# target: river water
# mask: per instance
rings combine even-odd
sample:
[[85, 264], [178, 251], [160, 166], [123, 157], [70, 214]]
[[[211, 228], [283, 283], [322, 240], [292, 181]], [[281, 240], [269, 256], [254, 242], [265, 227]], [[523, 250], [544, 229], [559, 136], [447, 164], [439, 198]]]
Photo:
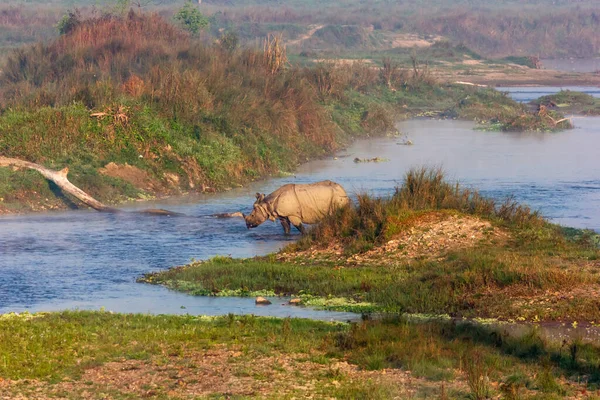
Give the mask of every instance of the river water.
[[[170, 217], [133, 214], [103, 214], [90, 211], [76, 211], [0, 217], [0, 312], [47, 311], [66, 309], [97, 309], [101, 307], [118, 312], [181, 313], [217, 315], [226, 313], [305, 317], [342, 320], [357, 317], [353, 314], [323, 312], [282, 305], [283, 300], [275, 300], [273, 306], [257, 307], [253, 299], [193, 297], [170, 291], [162, 287], [135, 283], [135, 279], [143, 273], [218, 255], [245, 257], [266, 254], [276, 250], [298, 237], [297, 231], [290, 237], [284, 237], [280, 225], [268, 222], [249, 232], [241, 219], [216, 219], [205, 216], [214, 213], [250, 210], [256, 191], [268, 193], [284, 183], [302, 183], [328, 179], [339, 182], [353, 195], [365, 191], [375, 195], [389, 195], [409, 168], [427, 165], [444, 167], [450, 179], [459, 181], [499, 200], [511, 195], [537, 209], [557, 223], [600, 231], [600, 118], [587, 117], [575, 119], [576, 129], [555, 134], [482, 132], [473, 129], [473, 123], [461, 121], [416, 120], [399, 123], [398, 129], [415, 143], [411, 146], [400, 145], [401, 137], [359, 141], [337, 157], [314, 161], [301, 166], [295, 175], [261, 182], [220, 194], [200, 195], [123, 207], [130, 209], [160, 207], [184, 213], [185, 217]], [[364, 158], [381, 157], [389, 161], [376, 163], [353, 163], [354, 157]]]
[[591, 95], [591, 96], [600, 98], [600, 88], [592, 86], [568, 86], [558, 87], [536, 86], [514, 86], [512, 87], [498, 87], [497, 90], [508, 92], [511, 97], [517, 101], [522, 102], [529, 102], [543, 96], [557, 93], [562, 90], [568, 90], [582, 92]]

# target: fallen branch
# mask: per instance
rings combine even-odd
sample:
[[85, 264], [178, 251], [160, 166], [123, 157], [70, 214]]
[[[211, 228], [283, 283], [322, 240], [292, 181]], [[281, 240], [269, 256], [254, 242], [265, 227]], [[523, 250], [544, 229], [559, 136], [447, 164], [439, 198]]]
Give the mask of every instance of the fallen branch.
[[488, 87], [488, 85], [472, 83], [471, 82], [457, 81], [453, 82], [456, 84], [458, 84], [471, 86], [482, 87]]
[[[84, 204], [100, 212], [117, 213], [122, 211], [108, 206], [100, 202], [71, 183], [67, 177], [69, 170], [67, 167], [59, 171], [52, 170], [35, 163], [30, 162], [18, 159], [0, 156], [0, 167], [9, 167], [33, 169], [37, 171], [48, 180], [54, 183], [64, 192], [76, 198]], [[164, 215], [173, 216], [182, 214], [160, 209], [139, 210], [139, 213], [154, 215]]]
[[100, 212], [117, 212], [118, 210], [107, 206], [92, 197], [74, 185], [66, 178], [69, 171], [68, 167], [65, 168], [59, 171], [52, 170], [31, 162], [10, 158], [0, 156], [0, 167], [7, 167], [26, 168], [36, 170], [47, 179], [53, 182], [64, 192], [73, 196], [86, 205]]
[[[37, 171], [48, 180], [54, 183], [64, 192], [71, 195], [76, 198], [84, 204], [96, 210], [101, 212], [118, 213], [123, 211], [115, 208], [109, 207], [98, 201], [74, 185], [68, 180], [67, 175], [69, 171], [68, 167], [58, 171], [52, 170], [35, 163], [30, 162], [18, 159], [0, 156], [0, 167], [8, 167], [32, 169]], [[185, 215], [183, 214], [161, 209], [146, 209], [144, 210], [136, 211], [136, 213], [151, 215], [180, 216]], [[243, 218], [243, 213], [239, 212], [213, 214], [205, 215], [209, 217], [222, 218]]]
[[244, 218], [244, 214], [243, 213], [238, 211], [239, 212], [225, 213], [212, 214], [209, 216], [213, 217], [218, 218]]

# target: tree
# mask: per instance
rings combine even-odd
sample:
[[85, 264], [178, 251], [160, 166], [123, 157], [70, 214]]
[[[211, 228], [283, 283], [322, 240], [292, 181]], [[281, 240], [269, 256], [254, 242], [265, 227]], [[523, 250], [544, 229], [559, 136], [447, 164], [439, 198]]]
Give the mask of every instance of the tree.
[[202, 14], [191, 1], [187, 1], [185, 5], [176, 13], [174, 18], [178, 21], [183, 24], [184, 28], [194, 34], [196, 34], [203, 29], [209, 25], [209, 19]]
[[59, 34], [63, 35], [68, 33], [72, 31], [79, 25], [81, 21], [81, 17], [80, 12], [77, 8], [74, 11], [68, 10], [66, 16], [65, 14], [59, 22], [58, 21], [57, 27]]

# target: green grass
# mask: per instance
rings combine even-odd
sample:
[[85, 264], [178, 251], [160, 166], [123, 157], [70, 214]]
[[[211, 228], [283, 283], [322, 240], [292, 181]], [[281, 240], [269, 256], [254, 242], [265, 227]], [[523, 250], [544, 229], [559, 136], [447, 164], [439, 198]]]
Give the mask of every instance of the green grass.
[[[149, 371], [153, 379], [146, 383], [166, 399], [176, 395], [177, 386], [193, 385], [199, 369], [198, 360], [213, 360], [210, 368], [223, 368], [246, 380], [245, 385], [265, 382], [266, 376], [282, 390], [297, 381], [290, 393], [297, 396], [308, 390], [320, 396], [342, 396], [356, 398], [367, 394], [374, 399], [384, 399], [404, 388], [377, 371], [410, 371], [413, 380], [410, 389], [422, 394], [439, 395], [442, 388], [461, 397], [481, 392], [476, 387], [460, 386], [460, 382], [477, 384], [483, 378], [491, 395], [498, 395], [502, 391], [522, 391], [543, 396], [571, 395], [580, 390], [595, 390], [599, 382], [598, 364], [600, 350], [592, 345], [573, 342], [566, 343], [571, 350], [565, 351], [557, 344], [550, 344], [533, 331], [518, 337], [507, 336], [493, 328], [463, 323], [441, 322], [416, 323], [397, 318], [351, 324], [334, 324], [307, 320], [228, 316], [216, 317], [127, 315], [104, 312], [63, 312], [57, 313], [14, 316], [4, 314], [0, 328], [0, 338], [4, 344], [0, 349], [0, 376], [4, 379], [2, 393], [15, 395], [30, 393], [55, 395], [62, 390], [61, 382], [67, 382], [70, 393], [62, 394], [75, 399], [83, 390], [99, 395], [111, 390], [114, 398], [128, 398], [140, 392], [117, 379], [102, 384], [85, 371], [102, 371], [102, 366], [110, 362], [119, 363], [135, 377], [138, 371]], [[338, 363], [343, 360], [357, 366], [358, 372], [352, 373]], [[216, 386], [203, 389], [219, 396], [219, 379], [210, 378]], [[214, 356], [220, 352], [238, 354], [225, 359], [225, 365]], [[313, 381], [312, 389], [302, 389], [302, 382]], [[295, 359], [292, 371], [285, 365]], [[116, 371], [106, 370], [109, 380]]]
[[[378, 311], [408, 313], [447, 314], [458, 317], [491, 317], [506, 320], [584, 320], [591, 321], [600, 319], [599, 304], [594, 298], [568, 299], [555, 302], [541, 300], [535, 304], [521, 305], [516, 302], [518, 294], [528, 290], [530, 294], [568, 291], [574, 287], [598, 284], [599, 277], [593, 273], [577, 272], [577, 263], [569, 267], [559, 263], [551, 264], [553, 257], [544, 256], [547, 250], [486, 249], [479, 248], [471, 250], [456, 251], [437, 261], [407, 261], [390, 264], [380, 264], [375, 261], [372, 265], [335, 268], [340, 262], [317, 261], [300, 257], [289, 263], [271, 261], [263, 259], [209, 261], [191, 264], [185, 267], [145, 276], [143, 282], [163, 284], [170, 288], [196, 295], [252, 295], [273, 292], [280, 295], [297, 295], [308, 305], [335, 310], [362, 312]], [[584, 260], [592, 250], [572, 251], [569, 257]]]

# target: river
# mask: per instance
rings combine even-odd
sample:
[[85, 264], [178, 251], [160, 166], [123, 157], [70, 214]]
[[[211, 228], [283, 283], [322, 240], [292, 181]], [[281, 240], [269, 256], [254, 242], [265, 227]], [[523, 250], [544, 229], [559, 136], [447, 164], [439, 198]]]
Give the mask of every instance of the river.
[[557, 93], [562, 90], [568, 90], [582, 92], [590, 95], [594, 97], [600, 98], [600, 88], [592, 86], [567, 86], [559, 87], [537, 86], [514, 86], [510, 87], [498, 87], [497, 90], [508, 92], [513, 99], [520, 102], [529, 102], [545, 95]]
[[[167, 290], [162, 287], [135, 283], [135, 279], [143, 273], [218, 255], [245, 257], [269, 253], [296, 239], [298, 234], [285, 238], [279, 225], [268, 222], [253, 230], [247, 230], [241, 219], [219, 219], [204, 217], [208, 214], [250, 209], [256, 191], [268, 193], [286, 182], [301, 183], [329, 179], [339, 182], [352, 194], [365, 191], [375, 195], [390, 195], [410, 167], [426, 165], [443, 166], [451, 180], [457, 180], [499, 200], [511, 195], [537, 209], [555, 222], [576, 227], [600, 230], [600, 118], [587, 117], [575, 119], [576, 129], [554, 134], [485, 132], [474, 130], [474, 123], [461, 121], [417, 120], [401, 122], [397, 128], [415, 143], [411, 146], [400, 145], [402, 138], [386, 138], [358, 141], [338, 156], [311, 162], [300, 167], [295, 175], [256, 183], [224, 193], [192, 196], [123, 207], [128, 209], [160, 207], [184, 213], [186, 217], [171, 217], [130, 214], [105, 214], [89, 211], [73, 211], [0, 217], [0, 312], [47, 311], [66, 309], [97, 309], [101, 307], [118, 312], [181, 313], [216, 315], [229, 313], [338, 319], [351, 318], [352, 314], [323, 312], [281, 305], [281, 300], [268, 307], [255, 307], [253, 299], [192, 297]], [[366, 158], [377, 157], [389, 160], [377, 163], [353, 163], [354, 157]]]

